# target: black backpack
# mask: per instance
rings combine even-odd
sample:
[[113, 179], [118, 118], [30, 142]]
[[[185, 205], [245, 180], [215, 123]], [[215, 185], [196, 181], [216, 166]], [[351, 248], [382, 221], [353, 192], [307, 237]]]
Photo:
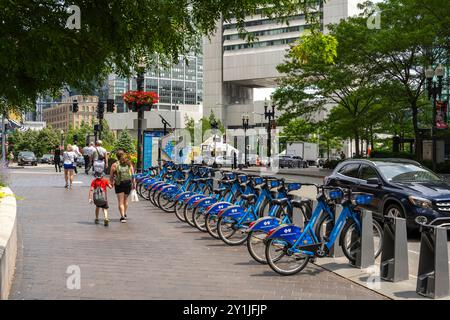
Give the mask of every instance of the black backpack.
[[93, 194], [93, 200], [95, 205], [99, 207], [104, 206], [105, 206], [107, 202], [106, 197], [105, 191], [99, 186], [95, 188]]

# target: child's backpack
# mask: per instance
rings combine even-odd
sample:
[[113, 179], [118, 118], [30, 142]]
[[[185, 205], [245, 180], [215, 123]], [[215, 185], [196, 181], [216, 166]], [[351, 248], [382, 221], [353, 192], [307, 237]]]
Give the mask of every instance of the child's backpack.
[[95, 205], [99, 207], [106, 205], [107, 202], [106, 197], [105, 191], [99, 186], [95, 188], [93, 194], [93, 200]]

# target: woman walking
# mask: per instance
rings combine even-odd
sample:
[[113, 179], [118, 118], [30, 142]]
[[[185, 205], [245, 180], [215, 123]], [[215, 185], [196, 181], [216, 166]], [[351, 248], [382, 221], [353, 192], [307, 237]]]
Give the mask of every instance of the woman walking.
[[115, 186], [115, 192], [117, 196], [118, 200], [118, 204], [119, 210], [121, 216], [120, 221], [122, 223], [126, 223], [127, 216], [128, 202], [128, 197], [130, 194], [132, 189], [134, 189], [134, 181], [133, 179], [134, 169], [131, 162], [129, 158], [124, 151], [120, 150], [116, 153], [118, 161], [112, 165], [111, 169], [110, 178], [111, 184]]
[[64, 171], [65, 181], [66, 183], [65, 188], [72, 188], [74, 173], [74, 168], [76, 156], [76, 153], [72, 151], [72, 147], [69, 143], [69, 145], [67, 145], [67, 149], [63, 154], [63, 159]]

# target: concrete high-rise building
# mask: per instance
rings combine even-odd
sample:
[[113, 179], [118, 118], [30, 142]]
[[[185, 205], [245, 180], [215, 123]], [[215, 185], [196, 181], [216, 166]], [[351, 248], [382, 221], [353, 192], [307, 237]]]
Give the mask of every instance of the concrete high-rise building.
[[[242, 114], [247, 112], [250, 116], [250, 126], [260, 122], [260, 114], [264, 112], [264, 103], [254, 102], [253, 89], [258, 88], [274, 88], [279, 74], [276, 68], [283, 60], [288, 49], [308, 27], [304, 14], [294, 15], [288, 18], [288, 24], [280, 23], [261, 14], [246, 17], [245, 24], [246, 30], [258, 38], [255, 42], [249, 43], [240, 38], [235, 20], [217, 22], [217, 33], [210, 39], [205, 38], [203, 42], [204, 74], [204, 115], [208, 117], [212, 111], [229, 128], [242, 126]], [[358, 13], [357, 5], [361, 0], [328, 0], [324, 5], [321, 0], [316, 8], [322, 12], [321, 24], [325, 32], [328, 24], [338, 22], [343, 19]]]

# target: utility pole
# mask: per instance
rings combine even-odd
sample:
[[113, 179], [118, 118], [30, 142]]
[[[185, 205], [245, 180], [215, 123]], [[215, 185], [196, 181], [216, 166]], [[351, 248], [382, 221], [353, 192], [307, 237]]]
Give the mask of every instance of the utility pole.
[[6, 111], [4, 111], [2, 115], [2, 163], [5, 164], [6, 162], [6, 121], [5, 123], [6, 115]]

